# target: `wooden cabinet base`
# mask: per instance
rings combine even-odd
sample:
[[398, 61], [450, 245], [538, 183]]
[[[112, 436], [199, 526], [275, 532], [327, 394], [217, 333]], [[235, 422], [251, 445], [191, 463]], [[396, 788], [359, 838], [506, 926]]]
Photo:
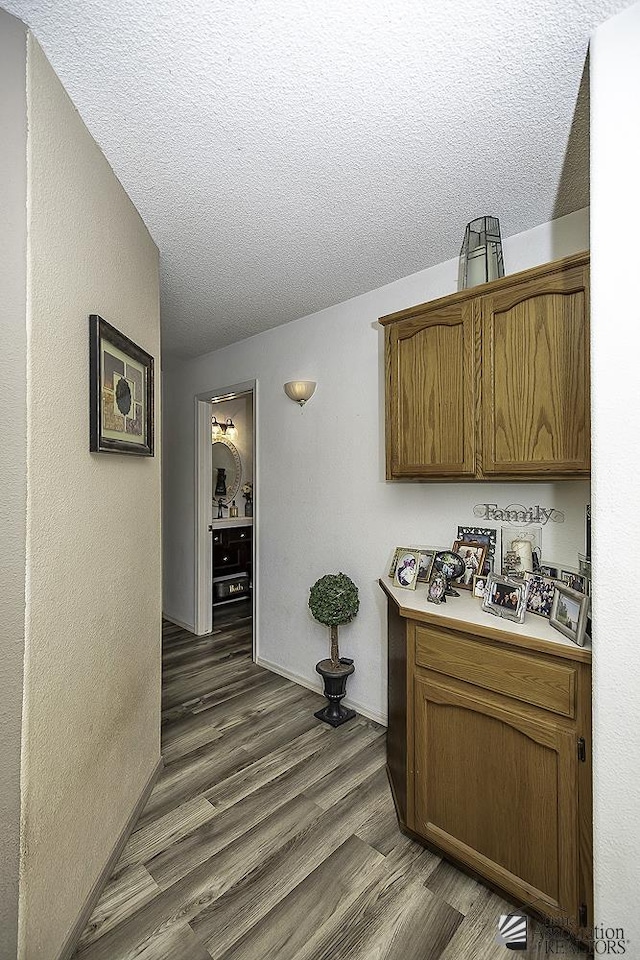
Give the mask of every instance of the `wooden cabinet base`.
[[402, 834], [453, 865], [457, 869], [513, 905], [514, 911], [522, 910], [545, 926], [552, 920], [554, 928], [560, 928], [568, 934], [570, 939], [581, 945], [590, 945], [593, 932], [589, 927], [576, 926], [565, 916], [554, 916], [552, 911], [546, 909], [532, 901], [513, 892], [508, 885], [492, 880], [490, 875], [478, 868], [472, 858], [467, 859], [410, 828], [402, 818], [395, 785], [389, 765], [387, 765], [386, 771], [396, 812], [398, 827]]
[[461, 620], [444, 627], [441, 614], [418, 613], [419, 622], [389, 594], [389, 725], [387, 769], [401, 829], [530, 911], [567, 930], [575, 938], [586, 943], [593, 920], [592, 893], [590, 737], [590, 664], [584, 650], [576, 647], [575, 660], [569, 648], [539, 639], [536, 650], [525, 650], [515, 625], [502, 628], [502, 636], [491, 639], [475, 635], [473, 624]]

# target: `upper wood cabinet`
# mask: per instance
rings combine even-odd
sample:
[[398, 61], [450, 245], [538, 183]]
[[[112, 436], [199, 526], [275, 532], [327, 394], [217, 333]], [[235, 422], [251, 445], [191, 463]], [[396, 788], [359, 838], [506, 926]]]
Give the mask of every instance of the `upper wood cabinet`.
[[475, 471], [474, 421], [477, 403], [474, 365], [476, 321], [473, 301], [427, 306], [420, 316], [403, 320], [388, 327], [389, 349], [387, 353], [389, 385], [387, 423], [388, 473], [393, 476], [473, 476]]
[[562, 478], [588, 476], [590, 466], [588, 280], [588, 253], [520, 273], [380, 319], [386, 327], [386, 432], [387, 478]]

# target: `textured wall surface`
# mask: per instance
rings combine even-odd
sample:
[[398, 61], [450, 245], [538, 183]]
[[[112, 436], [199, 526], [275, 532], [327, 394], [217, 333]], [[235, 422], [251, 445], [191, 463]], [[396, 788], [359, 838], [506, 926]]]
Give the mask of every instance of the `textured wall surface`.
[[[386, 607], [376, 579], [386, 573], [393, 546], [405, 543], [452, 544], [458, 525], [474, 523], [473, 506], [480, 501], [552, 505], [566, 512], [566, 523], [548, 525], [543, 532], [543, 551], [557, 562], [576, 563], [576, 552], [583, 547], [584, 507], [589, 498], [588, 482], [522, 484], [390, 483], [384, 481], [384, 416], [383, 331], [376, 321], [379, 316], [453, 291], [457, 281], [457, 261], [450, 261], [307, 318], [285, 325], [191, 362], [169, 366], [165, 373], [165, 439], [164, 482], [165, 612], [182, 622], [193, 623], [193, 540], [194, 394], [254, 379], [258, 380], [256, 485], [258, 561], [258, 651], [261, 658], [312, 684], [319, 682], [313, 666], [327, 652], [327, 630], [313, 620], [307, 608], [308, 589], [321, 574], [343, 570], [361, 586], [361, 607], [357, 618], [341, 630], [341, 650], [356, 660], [356, 673], [348, 685], [351, 702], [382, 719], [386, 710]], [[588, 248], [588, 210], [513, 238], [505, 246], [505, 261], [510, 272]], [[317, 380], [317, 395], [301, 410], [285, 396], [282, 383], [296, 378]]]
[[162, 3], [143, 0], [4, 0], [5, 4], [29, 23], [162, 251], [164, 349], [185, 357], [198, 355], [378, 287], [458, 254], [466, 221], [487, 212], [499, 216], [508, 237], [588, 205], [588, 91], [585, 70], [589, 31], [630, 0], [499, 0], [404, 0], [388, 3], [365, 0], [255, 0], [249, 3], [209, 0]]
[[20, 957], [24, 960], [54, 960], [159, 757], [160, 647], [160, 450], [153, 459], [89, 453], [88, 388], [88, 314], [98, 312], [159, 360], [158, 256], [147, 230], [32, 37], [28, 51], [29, 179], [29, 261], [30, 283], [28, 397], [27, 604], [23, 749], [23, 868], [20, 908]]
[[0, 699], [0, 960], [15, 960], [16, 952], [18, 904], [21, 724], [22, 708], [25, 588], [26, 490], [26, 245], [26, 30], [20, 22], [0, 10], [0, 126], [4, 143], [0, 152], [0, 348], [0, 408], [2, 412], [2, 442], [0, 446]]
[[593, 487], [594, 572], [594, 786], [595, 920], [607, 927], [624, 927], [628, 957], [639, 954], [640, 934], [638, 895], [640, 888], [640, 778], [637, 759], [640, 748], [640, 593], [624, 588], [617, 567], [620, 556], [631, 557], [640, 535], [640, 445], [640, 378], [637, 371], [640, 352], [640, 305], [634, 255], [640, 211], [640, 135], [635, 117], [640, 96], [640, 3], [596, 30], [592, 45], [592, 165], [593, 187], [592, 225]]

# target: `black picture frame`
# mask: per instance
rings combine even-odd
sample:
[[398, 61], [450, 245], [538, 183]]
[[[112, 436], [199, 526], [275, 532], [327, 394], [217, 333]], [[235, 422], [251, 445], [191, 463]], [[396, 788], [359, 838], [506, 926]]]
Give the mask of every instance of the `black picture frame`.
[[[154, 457], [154, 358], [99, 315], [93, 314], [89, 316], [89, 338], [90, 368], [89, 372], [90, 416], [90, 451], [97, 453], [116, 453], [148, 457]], [[117, 420], [122, 420], [123, 429], [119, 429], [116, 421], [110, 425], [105, 421], [111, 404], [118, 404], [119, 410], [113, 410]], [[105, 374], [105, 363], [102, 358], [107, 356], [114, 367], [122, 366], [122, 370], [109, 371], [112, 377], [112, 386]], [[104, 349], [103, 344], [109, 345], [114, 349], [112, 353]], [[121, 396], [116, 395], [122, 382]], [[128, 433], [132, 440], [125, 439]]]

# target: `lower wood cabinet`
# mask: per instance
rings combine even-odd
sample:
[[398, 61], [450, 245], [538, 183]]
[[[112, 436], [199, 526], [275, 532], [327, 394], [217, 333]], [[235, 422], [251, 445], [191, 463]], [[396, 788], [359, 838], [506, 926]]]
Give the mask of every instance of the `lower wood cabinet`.
[[213, 591], [213, 604], [224, 603], [249, 596], [251, 591], [252, 571], [252, 526], [234, 526], [226, 528], [217, 528], [213, 529], [212, 548]]
[[523, 639], [502, 626], [476, 633], [477, 625], [453, 621], [422, 612], [416, 621], [389, 596], [389, 712], [388, 769], [401, 827], [533, 912], [552, 919], [580, 938], [587, 938], [589, 925], [593, 926], [592, 897], [590, 730], [590, 652], [561, 645], [539, 641], [536, 649], [525, 649]]
[[575, 914], [577, 907], [577, 761], [575, 739], [559, 720], [528, 717], [509, 700], [478, 690], [463, 692], [452, 685], [416, 675], [414, 682], [415, 754], [415, 831], [499, 885], [519, 895], [539, 911], [565, 915]]

